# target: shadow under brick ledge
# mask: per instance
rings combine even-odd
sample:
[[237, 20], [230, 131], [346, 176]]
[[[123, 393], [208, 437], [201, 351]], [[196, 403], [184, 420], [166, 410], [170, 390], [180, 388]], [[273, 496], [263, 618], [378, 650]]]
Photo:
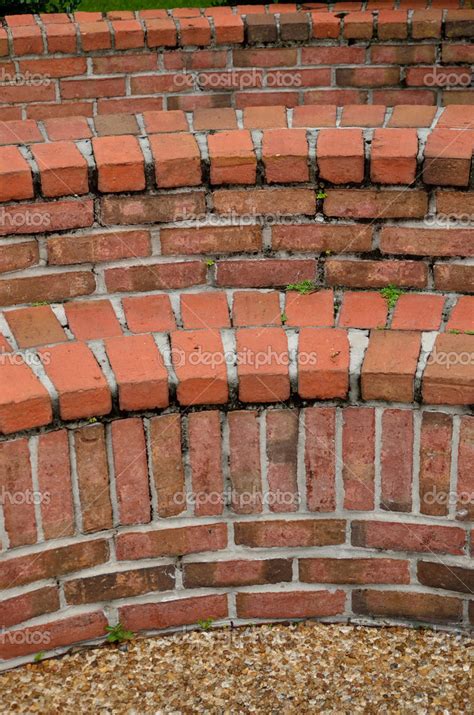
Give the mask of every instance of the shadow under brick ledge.
[[309, 618], [356, 623], [429, 625], [466, 631], [474, 624], [473, 578], [474, 468], [474, 243], [472, 40], [474, 11], [454, 2], [400, 3], [354, 3], [253, 6], [7, 17], [0, 30], [0, 375], [0, 669], [31, 661], [38, 652], [60, 653], [74, 645], [103, 641], [108, 623], [148, 633], [185, 627], [210, 619], [220, 623]]

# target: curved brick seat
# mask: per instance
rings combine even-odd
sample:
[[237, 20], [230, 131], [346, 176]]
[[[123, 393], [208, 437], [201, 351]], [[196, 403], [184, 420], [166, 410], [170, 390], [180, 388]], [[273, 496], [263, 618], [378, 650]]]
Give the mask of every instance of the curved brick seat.
[[[0, 669], [31, 660], [37, 652], [59, 653], [76, 643], [102, 642], [108, 623], [145, 633], [190, 626], [211, 619], [220, 624], [300, 618], [378, 623], [434, 624], [466, 630], [473, 625], [474, 419], [474, 204], [471, 167], [474, 144], [471, 74], [474, 11], [453, 2], [370, 2], [319, 4], [8, 17], [0, 28], [0, 298]], [[4, 78], [12, 72], [48, 79], [35, 86], [13, 85]], [[302, 84], [287, 86], [296, 73]]]

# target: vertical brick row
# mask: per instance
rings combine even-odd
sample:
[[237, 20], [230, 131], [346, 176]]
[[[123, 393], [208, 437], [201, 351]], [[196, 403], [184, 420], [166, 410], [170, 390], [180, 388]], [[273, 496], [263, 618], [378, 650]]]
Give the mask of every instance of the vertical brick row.
[[0, 444], [0, 497], [3, 507], [5, 526], [9, 538], [10, 548], [35, 543], [37, 539], [36, 521], [34, 503], [36, 497], [33, 488], [28, 442], [26, 438]]
[[407, 512], [411, 511], [412, 505], [413, 440], [413, 412], [408, 410], [385, 409], [382, 418], [381, 477], [381, 508], [392, 511]]
[[236, 513], [242, 514], [249, 513], [259, 513], [262, 509], [262, 491], [260, 457], [260, 437], [258, 413], [254, 411], [235, 411], [228, 414], [230, 455], [229, 460], [229, 467], [232, 495], [232, 510]]
[[189, 451], [192, 479], [192, 486], [195, 502], [194, 513], [198, 516], [220, 515], [223, 510], [223, 477], [221, 461], [222, 448], [220, 414], [217, 410], [190, 414], [188, 419]]
[[267, 437], [266, 436], [268, 462], [267, 469], [269, 509], [274, 512], [289, 512], [298, 510], [297, 459], [298, 431], [298, 410], [269, 410], [266, 417]]
[[157, 495], [157, 509], [159, 517], [168, 517], [177, 515], [186, 509], [186, 499], [184, 470], [182, 458], [182, 447], [181, 416], [173, 414], [155, 417], [150, 420], [149, 440], [152, 475], [153, 481]]
[[118, 516], [120, 524], [133, 524], [148, 523], [151, 517], [150, 510], [150, 496], [148, 480], [147, 452], [142, 420], [138, 418], [115, 420], [111, 426], [111, 432], [114, 466], [114, 473], [118, 506]]
[[109, 479], [104, 426], [99, 424], [89, 426], [76, 430], [74, 435], [77, 475], [82, 518], [82, 528], [85, 534], [113, 527], [112, 508], [109, 490]]
[[449, 507], [450, 483], [451, 453], [452, 427], [452, 417], [446, 414], [431, 412], [423, 413], [421, 429], [420, 460], [419, 488], [420, 492], [420, 511], [425, 514], [436, 516], [443, 516], [448, 514]]
[[327, 408], [308, 408], [304, 410], [305, 430], [305, 466], [306, 476], [307, 506], [310, 511], [334, 511], [336, 507], [335, 478], [336, 456], [336, 408], [329, 407]]
[[61, 538], [74, 533], [74, 515], [69, 450], [67, 430], [60, 430], [40, 435], [38, 439], [38, 483], [41, 494], [41, 500], [40, 505], [43, 531], [45, 539]]
[[344, 507], [351, 510], [370, 510], [374, 508], [375, 452], [375, 411], [371, 408], [364, 408], [353, 407], [344, 409], [343, 418], [343, 434], [342, 438], [343, 460]]

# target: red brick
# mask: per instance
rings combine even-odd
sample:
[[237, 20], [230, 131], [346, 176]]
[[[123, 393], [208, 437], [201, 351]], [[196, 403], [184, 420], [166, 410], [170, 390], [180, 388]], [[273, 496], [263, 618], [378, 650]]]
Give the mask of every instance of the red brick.
[[448, 66], [443, 66], [441, 73], [438, 66], [434, 65], [430, 67], [413, 67], [407, 69], [406, 78], [406, 84], [409, 86], [427, 86], [431, 88], [447, 87], [449, 89], [452, 85], [456, 85], [461, 88], [469, 87], [470, 83], [470, 72], [466, 67]]
[[393, 111], [388, 124], [389, 127], [401, 127], [399, 128], [411, 127], [415, 128], [422, 127], [430, 127], [435, 116], [436, 112], [436, 107], [413, 105], [398, 105], [393, 108]]
[[307, 504], [310, 511], [325, 512], [334, 511], [336, 506], [335, 481], [335, 453], [336, 447], [335, 443], [336, 417], [335, 408], [331, 407], [325, 408], [308, 408], [304, 409], [305, 434], [305, 463]]
[[63, 575], [105, 563], [109, 558], [109, 553], [107, 541], [98, 539], [96, 540], [76, 543], [66, 546], [48, 549], [35, 553], [19, 557], [3, 558], [0, 570], [0, 586], [5, 589], [15, 587], [43, 579], [56, 578]]
[[157, 495], [157, 509], [159, 517], [168, 517], [177, 515], [186, 509], [185, 480], [181, 446], [182, 440], [180, 415], [172, 414], [153, 417], [150, 421], [150, 452], [152, 476]]
[[459, 106], [453, 105], [445, 108], [437, 123], [437, 127], [445, 127], [463, 129], [471, 129], [474, 119], [474, 107], [458, 105]]
[[474, 234], [470, 229], [458, 229], [450, 228], [449, 233], [444, 229], [420, 229], [395, 226], [387, 226], [382, 228], [380, 243], [382, 251], [389, 253], [416, 255], [463, 256], [469, 257], [474, 255], [474, 242], [471, 238]]
[[437, 404], [468, 405], [474, 402], [474, 377], [472, 367], [472, 363], [474, 352], [474, 336], [461, 334], [462, 335], [444, 333], [437, 336], [433, 350], [428, 358], [422, 381], [422, 395], [424, 403]]
[[183, 327], [187, 329], [218, 328], [225, 328], [230, 327], [229, 311], [227, 302], [227, 298], [224, 292], [211, 293], [185, 293], [181, 295], [181, 314]]
[[417, 572], [418, 579], [422, 585], [454, 591], [458, 591], [470, 594], [474, 585], [474, 571], [471, 569], [447, 565], [442, 563], [419, 561]]
[[373, 64], [387, 64], [412, 65], [434, 63], [436, 58], [436, 44], [420, 44], [391, 45], [385, 45], [373, 46], [371, 58]]
[[403, 287], [425, 288], [427, 281], [427, 268], [426, 264], [416, 261], [377, 260], [350, 260], [328, 259], [326, 263], [326, 280], [328, 285], [367, 288], [374, 288], [395, 285]]
[[38, 244], [35, 240], [26, 242], [6, 245], [2, 246], [2, 253], [0, 257], [0, 273], [9, 272], [39, 264], [39, 249]]
[[76, 465], [82, 520], [82, 532], [88, 533], [111, 528], [113, 524], [112, 508], [109, 491], [109, 472], [108, 468], [104, 426], [100, 424], [95, 424], [75, 430], [74, 435], [74, 444], [76, 456]]
[[402, 104], [421, 105], [434, 105], [436, 102], [436, 92], [430, 89], [410, 89], [405, 88], [397, 90], [393, 89], [377, 90], [372, 90], [373, 101], [377, 103], [382, 103], [388, 106], [393, 106]]
[[[449, 319], [446, 326], [447, 331], [453, 330], [468, 331], [474, 331], [474, 297], [470, 296], [460, 296], [455, 305], [451, 311]], [[8, 318], [8, 313], [4, 315]]]
[[221, 437], [220, 414], [217, 410], [190, 414], [188, 418], [189, 447], [194, 509], [195, 516], [213, 516], [222, 514], [224, 506], [223, 477], [221, 463]]
[[53, 102], [56, 97], [54, 82], [38, 85], [14, 83], [2, 85], [2, 104], [12, 104], [38, 102]]
[[5, 659], [28, 655], [37, 652], [40, 645], [46, 650], [51, 650], [63, 646], [68, 646], [76, 643], [104, 637], [107, 621], [102, 611], [96, 611], [91, 613], [84, 613], [57, 621], [49, 622], [44, 624], [31, 626], [2, 633], [0, 641], [0, 657]]
[[312, 223], [313, 224], [281, 225], [276, 224], [272, 228], [272, 246], [274, 250], [283, 250], [301, 252], [330, 252], [337, 253], [370, 251], [372, 247], [372, 237], [373, 231], [372, 226], [359, 224], [346, 225], [340, 224], [332, 224], [328, 225]]
[[298, 416], [297, 410], [273, 410], [266, 413], [266, 455], [268, 463], [267, 470], [267, 476], [269, 488], [268, 498], [270, 511], [275, 512], [292, 512], [298, 510], [299, 502], [297, 479]]
[[426, 184], [468, 186], [470, 178], [470, 164], [474, 146], [474, 131], [466, 131], [441, 128], [435, 129], [428, 137], [424, 151], [423, 180]]
[[96, 300], [88, 302], [73, 302], [65, 305], [65, 310], [69, 328], [77, 340], [84, 341], [93, 340], [122, 335], [122, 330], [117, 318], [114, 310], [109, 300]]
[[[314, 46], [301, 47], [301, 61], [303, 65], [322, 65], [349, 64], [364, 64], [365, 58], [365, 48], [361, 47], [337, 46], [331, 46], [318, 45]], [[335, 120], [331, 125], [335, 127]]]
[[452, 437], [452, 420], [449, 415], [433, 412], [424, 412], [422, 416], [420, 448], [420, 471], [419, 475], [420, 509], [421, 513], [437, 516], [444, 516], [448, 515], [449, 501], [448, 497], [450, 490], [451, 451]]
[[80, 102], [76, 101], [68, 101], [61, 103], [49, 103], [27, 104], [26, 109], [28, 118], [38, 119], [42, 119], [54, 117], [56, 118], [65, 117], [63, 118], [80, 116], [87, 117], [92, 117], [94, 108], [92, 101], [86, 101]]
[[466, 532], [460, 528], [448, 526], [408, 523], [365, 521], [354, 521], [352, 525], [352, 545], [362, 547], [398, 551], [463, 554], [466, 538]]
[[174, 576], [174, 566], [168, 565], [122, 571], [114, 573], [105, 573], [98, 575], [70, 580], [64, 584], [64, 592], [67, 603], [73, 605], [81, 605], [124, 598], [129, 598], [147, 593], [151, 593], [173, 589], [175, 583]]
[[8, 535], [10, 548], [36, 543], [37, 537], [35, 510], [34, 504], [37, 498], [33, 490], [33, 486], [29, 452], [27, 439], [14, 440], [0, 444], [0, 479], [1, 501], [3, 509], [5, 529]]
[[373, 14], [370, 12], [351, 12], [345, 16], [344, 19], [343, 36], [347, 39], [371, 39], [373, 31]]
[[287, 123], [286, 106], [250, 106], [243, 109], [243, 121], [246, 129], [275, 129], [276, 127], [287, 128]]
[[98, 187], [100, 192], [115, 192], [135, 190], [143, 190], [145, 186], [144, 159], [137, 138], [132, 136], [113, 136], [111, 137], [99, 137], [92, 140], [94, 153], [97, 164], [98, 178]]
[[[133, 97], [122, 99], [98, 99], [97, 104], [97, 109], [98, 115], [102, 115], [122, 113], [140, 113], [148, 111], [155, 111], [162, 110], [163, 106], [163, 98], [160, 96], [142, 97], [137, 98]], [[168, 101], [171, 103], [171, 97]]]
[[226, 561], [217, 563], [207, 562], [186, 564], [184, 568], [184, 588], [215, 587], [242, 586], [287, 582], [292, 580], [291, 559], [270, 559], [268, 560], [244, 560]]
[[334, 326], [334, 308], [333, 306], [334, 298], [332, 290], [319, 290], [305, 295], [294, 291], [288, 291], [286, 294], [286, 302], [284, 314], [286, 315], [285, 325], [289, 327], [301, 327], [308, 326], [317, 327]]
[[173, 132], [188, 131], [189, 128], [185, 113], [180, 110], [170, 110], [166, 111], [154, 111], [144, 112], [143, 115], [146, 130], [148, 134], [164, 132]]
[[[292, 126], [295, 127], [335, 127], [336, 123], [336, 105], [327, 105], [323, 106], [317, 105], [296, 106], [293, 111]], [[324, 48], [327, 49], [335, 49], [339, 51], [342, 48]], [[318, 48], [306, 48], [307, 49], [320, 49]], [[303, 53], [305, 48], [303, 48]]]
[[59, 610], [59, 598], [58, 591], [56, 587], [49, 586], [30, 591], [19, 596], [9, 598], [0, 602], [0, 621], [4, 629], [35, 617]]
[[298, 358], [298, 394], [304, 399], [323, 399], [346, 398], [349, 386], [349, 344], [346, 331], [333, 328], [303, 328], [299, 335]]
[[364, 584], [391, 583], [399, 583], [406, 584], [410, 583], [409, 562], [395, 559], [384, 558], [309, 558], [299, 560], [300, 581], [308, 583]]
[[[380, 502], [381, 508], [389, 511], [410, 512], [412, 508], [412, 483], [413, 449], [414, 436], [413, 431], [413, 412], [409, 410], [385, 409], [382, 416], [381, 474], [381, 497]], [[403, 451], [399, 448], [403, 444]]]
[[239, 382], [239, 399], [244, 402], [276, 402], [288, 399], [290, 394], [288, 346], [286, 335], [282, 328], [243, 328], [236, 331], [237, 351], [237, 366]]
[[340, 32], [340, 19], [334, 14], [329, 12], [320, 14], [314, 13], [311, 14], [312, 24], [312, 37], [318, 39], [338, 39]]
[[399, 40], [406, 39], [408, 34], [408, 18], [406, 10], [381, 10], [378, 15], [378, 39], [381, 40], [395, 39]]
[[252, 139], [249, 130], [233, 130], [231, 131], [223, 131], [209, 136], [208, 141], [211, 169], [211, 184], [229, 183], [254, 184], [256, 179], [256, 158], [253, 147]]
[[414, 39], [420, 39], [433, 38], [438, 39], [441, 35], [442, 11], [437, 9], [423, 10], [416, 10], [415, 8], [412, 19], [412, 35]]
[[10, 121], [2, 121], [0, 128], [0, 144], [20, 144], [34, 142], [43, 141], [41, 133], [36, 122], [32, 120], [14, 120]]
[[13, 42], [13, 52], [15, 56], [41, 54], [44, 52], [43, 41], [40, 28], [36, 25], [32, 26], [17, 26], [10, 28]]
[[71, 24], [69, 25], [59, 24], [47, 24], [45, 27], [48, 49], [49, 53], [75, 53], [77, 50], [76, 28]]
[[474, 270], [471, 266], [460, 263], [440, 263], [434, 265], [434, 281], [436, 290], [446, 291], [467, 292], [471, 293], [474, 292]]
[[344, 508], [352, 510], [370, 510], [374, 508], [375, 454], [375, 411], [371, 408], [350, 407], [345, 409], [343, 416], [342, 454], [343, 463], [342, 471], [344, 486]]
[[213, 226], [197, 228], [163, 228], [160, 232], [162, 255], [173, 255], [180, 254], [189, 255], [215, 253], [248, 253], [261, 251], [262, 245], [262, 227], [251, 225], [244, 226]]
[[[352, 87], [359, 88], [364, 87], [373, 88], [391, 86], [398, 86], [400, 83], [400, 71], [399, 67], [372, 67], [344, 68], [336, 68], [336, 85], [339, 87]], [[390, 106], [388, 102], [381, 100], [375, 93], [373, 97], [374, 104], [385, 104]]]
[[388, 310], [386, 301], [380, 293], [370, 292], [352, 292], [348, 291], [344, 293], [342, 306], [340, 311], [338, 325], [345, 328], [371, 328], [384, 327], [386, 323]]
[[409, 184], [414, 182], [416, 176], [418, 144], [416, 129], [375, 129], [371, 150], [371, 181], [388, 184]]
[[148, 54], [143, 54], [122, 54], [94, 57], [92, 59], [93, 75], [147, 72], [156, 70], [157, 66], [157, 56], [152, 53]]
[[67, 119], [59, 118], [49, 118], [44, 121], [44, 125], [50, 141], [61, 141], [68, 140], [87, 139], [91, 137], [92, 133], [86, 118], [84, 117], [72, 117]]
[[242, 43], [244, 39], [244, 25], [242, 19], [235, 15], [222, 15], [218, 17], [214, 17], [215, 37], [216, 43], [221, 44], [236, 43]]
[[256, 411], [235, 411], [228, 414], [230, 452], [229, 461], [229, 469], [232, 493], [231, 498], [231, 505], [233, 512], [241, 514], [262, 512], [262, 488], [260, 462], [259, 417]]
[[94, 120], [95, 129], [98, 136], [123, 135], [135, 135], [139, 133], [139, 127], [135, 116], [128, 114], [119, 114], [112, 114], [98, 115]]
[[472, 37], [474, 22], [474, 14], [472, 9], [451, 9], [448, 10], [445, 22], [445, 30], [447, 38], [460, 37]]
[[262, 9], [262, 13], [251, 14], [246, 17], [246, 37], [248, 43], [263, 43], [276, 42], [278, 33], [276, 21], [272, 15], [265, 14]]
[[203, 17], [198, 17], [194, 18], [183, 18], [179, 20], [180, 32], [180, 42], [181, 46], [192, 45], [205, 46], [211, 44], [211, 30], [208, 18]]
[[285, 592], [237, 593], [237, 613], [239, 618], [260, 618], [264, 619], [275, 618], [305, 618], [331, 616], [344, 612], [345, 595], [343, 591], [332, 592], [320, 590], [318, 591], [293, 591]]
[[117, 560], [129, 560], [153, 558], [164, 556], [178, 557], [188, 554], [210, 551], [217, 551], [227, 547], [227, 527], [225, 523], [217, 523], [176, 528], [164, 528], [142, 532], [121, 533], [116, 536]]
[[283, 287], [287, 285], [305, 280], [314, 280], [316, 266], [313, 259], [304, 260], [296, 259], [260, 259], [252, 260], [218, 261], [216, 284], [221, 287], [229, 286], [243, 288]]
[[46, 301], [51, 302], [90, 294], [95, 291], [95, 280], [90, 270], [64, 273], [49, 273], [42, 275], [15, 279], [11, 278], [0, 281], [0, 304], [6, 306], [39, 301]]
[[0, 201], [6, 202], [7, 201], [30, 198], [34, 195], [31, 171], [27, 162], [21, 154], [18, 148], [7, 146], [5, 147], [0, 147], [0, 176], [1, 180], [0, 197]]
[[358, 129], [322, 129], [317, 138], [316, 154], [320, 178], [335, 183], [362, 182], [364, 175], [364, 147], [362, 131]]
[[43, 496], [40, 505], [43, 529], [45, 539], [60, 538], [74, 534], [74, 516], [67, 430], [59, 430], [40, 435], [38, 443], [38, 483], [40, 492]]
[[413, 619], [417, 621], [437, 622], [458, 621], [462, 620], [462, 603], [460, 599], [424, 593], [410, 593], [402, 592], [365, 590], [352, 592], [352, 607], [354, 612], [360, 614], [367, 614], [389, 618]]
[[106, 97], [118, 97], [125, 96], [126, 92], [124, 77], [113, 78], [73, 79], [64, 79], [60, 80], [61, 96], [63, 100], [68, 99], [86, 99], [84, 98], [96, 99]]
[[115, 48], [121, 50], [135, 48], [142, 48], [144, 44], [144, 33], [139, 22], [135, 20], [116, 20], [111, 23], [114, 32], [115, 40]]
[[[457, 518], [473, 520], [474, 516], [474, 501], [473, 496], [474, 490], [472, 466], [474, 455], [474, 421], [472, 416], [466, 415], [461, 417], [459, 449], [458, 455], [457, 506]], [[471, 535], [471, 550], [472, 548], [472, 533]]]
[[314, 215], [316, 207], [314, 190], [302, 188], [277, 188], [273, 189], [255, 189], [246, 191], [240, 190], [221, 190], [213, 192], [214, 209], [219, 214], [258, 215], [270, 214], [274, 216], [285, 215]]
[[9, 362], [8, 354], [0, 356], [0, 432], [6, 434], [45, 425], [52, 421], [52, 413], [51, 400], [46, 389], [26, 364], [19, 357], [13, 362]]
[[53, 231], [84, 227], [92, 225], [93, 221], [93, 205], [90, 199], [82, 199], [77, 201], [62, 201], [43, 203], [42, 202], [9, 206], [3, 208], [2, 220], [0, 224], [0, 236], [42, 233], [46, 231]]
[[421, 345], [421, 338], [419, 333], [411, 331], [397, 331], [393, 330], [381, 331], [371, 331], [369, 345], [364, 358], [361, 373], [361, 388], [363, 400], [379, 400], [399, 402], [411, 402], [414, 398], [414, 381]]
[[281, 325], [281, 312], [279, 300], [279, 293], [275, 291], [270, 292], [252, 291], [237, 291], [233, 294], [232, 315], [232, 321], [234, 326]]
[[367, 90], [346, 89], [319, 89], [317, 90], [309, 90], [304, 92], [304, 103], [308, 105], [330, 105], [343, 106], [347, 104], [362, 104], [368, 102], [368, 94]]
[[26, 75], [30, 74], [44, 77], [48, 79], [72, 76], [78, 76], [86, 74], [87, 70], [87, 61], [85, 57], [62, 58], [49, 57], [46, 59], [41, 59], [23, 60], [19, 62], [20, 72]]
[[100, 22], [79, 22], [79, 29], [82, 47], [83, 51], [85, 52], [108, 49], [111, 49], [111, 39], [109, 27], [107, 23], [98, 21]]
[[189, 261], [187, 262], [179, 262], [137, 265], [106, 269], [105, 273], [106, 287], [109, 292], [126, 292], [162, 290], [183, 288], [206, 283], [206, 264], [202, 261]]
[[235, 110], [229, 107], [223, 107], [225, 108], [198, 109], [194, 112], [193, 121], [193, 127], [195, 131], [212, 130], [228, 130], [237, 129], [237, 122]]
[[391, 325], [392, 329], [401, 330], [427, 330], [429, 331], [438, 330], [441, 322], [443, 308], [445, 300], [443, 296], [423, 294], [407, 293], [398, 298]]
[[213, 329], [206, 330], [176, 331], [171, 334], [172, 357], [176, 375], [178, 380], [177, 397], [181, 405], [202, 404], [219, 404], [226, 403], [228, 399], [227, 373], [223, 346], [221, 337], [218, 331]]
[[50, 265], [71, 265], [77, 263], [89, 263], [106, 262], [133, 257], [147, 256], [151, 254], [151, 248], [150, 235], [148, 231], [122, 231], [118, 230], [91, 234], [66, 236], [64, 235], [53, 237], [47, 239], [48, 261]]
[[158, 603], [150, 603], [121, 606], [119, 610], [120, 619], [126, 628], [130, 628], [134, 630], [144, 630], [168, 628], [196, 624], [204, 618], [215, 620], [226, 618], [228, 614], [227, 605], [227, 595], [209, 595], [192, 598], [186, 598]]
[[117, 382], [120, 409], [127, 411], [142, 410], [167, 407], [169, 403], [168, 380], [168, 374], [162, 356], [151, 335], [134, 335], [109, 338], [105, 341], [106, 352]]
[[455, 63], [459, 62], [472, 63], [474, 60], [474, 49], [472, 45], [462, 44], [452, 44], [447, 42], [442, 44], [442, 63]]
[[[155, 176], [158, 187], [163, 188], [200, 185], [202, 180], [201, 173], [201, 163], [199, 147], [194, 136], [186, 134], [161, 134], [151, 136], [149, 140], [155, 164]], [[183, 166], [186, 166], [186, 171], [183, 171]]]
[[152, 48], [157, 47], [174, 47], [177, 43], [177, 30], [175, 24], [171, 18], [151, 19], [145, 21], [146, 29], [146, 39], [148, 47]]
[[345, 522], [341, 520], [319, 519], [317, 520], [296, 520], [289, 521], [279, 520], [248, 522], [238, 522], [234, 524], [236, 545], [242, 545], [254, 548], [264, 548], [281, 547], [285, 548], [323, 546], [345, 543]]
[[262, 68], [266, 67], [293, 66], [297, 64], [297, 49], [288, 47], [286, 48], [257, 48], [233, 49], [233, 63], [234, 67], [248, 67], [252, 68], [257, 67]]
[[149, 296], [139, 296], [123, 297], [122, 302], [128, 327], [131, 332], [136, 333], [161, 332], [168, 332], [175, 329], [176, 325], [169, 297], [168, 295], [151, 295]]
[[309, 181], [308, 148], [305, 129], [271, 129], [264, 132], [263, 136], [262, 151], [267, 183], [287, 183]]
[[110, 389], [92, 352], [84, 343], [77, 342], [57, 345], [53, 347], [43, 348], [38, 351], [46, 372], [54, 385], [59, 395], [59, 407], [61, 419], [68, 420], [100, 415], [110, 413], [112, 406]]
[[340, 125], [342, 127], [379, 127], [383, 125], [386, 111], [385, 105], [356, 105], [345, 105], [343, 109]]

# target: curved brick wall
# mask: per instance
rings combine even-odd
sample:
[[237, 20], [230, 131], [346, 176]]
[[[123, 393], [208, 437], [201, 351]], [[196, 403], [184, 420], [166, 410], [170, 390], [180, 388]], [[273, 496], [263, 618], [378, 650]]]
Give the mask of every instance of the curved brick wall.
[[[60, 652], [74, 644], [101, 642], [109, 622], [141, 633], [195, 626], [202, 619], [220, 623], [299, 618], [426, 624], [462, 629], [473, 626], [474, 418], [474, 229], [472, 88], [424, 86], [428, 70], [470, 71], [473, 10], [433, 6], [381, 8], [369, 3], [295, 7], [188, 10], [8, 18], [0, 30], [0, 71], [51, 75], [49, 84], [35, 88], [0, 84], [0, 432], [0, 668], [23, 663], [39, 652]], [[255, 87], [199, 88], [205, 74], [232, 71], [251, 68]], [[300, 71], [305, 83], [296, 91], [269, 87], [279, 68], [289, 77]], [[176, 78], [191, 75], [193, 86], [176, 91]]]

